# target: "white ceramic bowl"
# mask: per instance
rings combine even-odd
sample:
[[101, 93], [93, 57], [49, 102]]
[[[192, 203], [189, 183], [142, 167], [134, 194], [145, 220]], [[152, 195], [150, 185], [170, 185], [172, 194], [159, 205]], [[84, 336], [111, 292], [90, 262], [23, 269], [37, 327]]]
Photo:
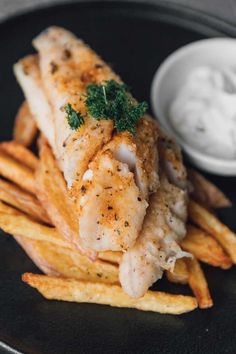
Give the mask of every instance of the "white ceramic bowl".
[[206, 65], [214, 68], [231, 67], [236, 68], [236, 39], [224, 38], [212, 38], [198, 41], [185, 46], [172, 53], [161, 65], [158, 69], [153, 80], [151, 90], [151, 101], [153, 110], [156, 117], [165, 130], [176, 139], [181, 146], [192, 163], [203, 170], [220, 175], [231, 176], [236, 175], [236, 160], [227, 160], [207, 155], [186, 143], [173, 129], [168, 118], [168, 112], [170, 104], [175, 97], [178, 90], [183, 84], [190, 71], [199, 66]]

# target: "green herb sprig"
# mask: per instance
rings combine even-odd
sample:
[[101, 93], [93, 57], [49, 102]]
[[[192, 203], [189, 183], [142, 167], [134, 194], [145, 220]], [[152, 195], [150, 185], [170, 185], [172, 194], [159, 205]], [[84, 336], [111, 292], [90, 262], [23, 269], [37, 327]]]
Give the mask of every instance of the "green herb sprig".
[[64, 108], [67, 115], [66, 117], [69, 125], [72, 130], [76, 130], [80, 128], [80, 126], [84, 124], [84, 119], [81, 113], [76, 111], [72, 108], [71, 104], [68, 103]]
[[[114, 120], [114, 127], [120, 132], [127, 131], [134, 135], [136, 131], [136, 125], [139, 120], [145, 113], [148, 107], [147, 103], [145, 102], [138, 103], [132, 99], [128, 87], [113, 80], [103, 82], [103, 84], [89, 84], [86, 89], [85, 102], [88, 112], [92, 117], [98, 120]], [[70, 106], [67, 110], [68, 122], [72, 129], [79, 129], [74, 127], [77, 125], [79, 126], [85, 122], [82, 116], [79, 112], [75, 112]], [[76, 124], [78, 120], [81, 124]], [[70, 122], [72, 122], [72, 127], [70, 123]]]
[[132, 134], [135, 134], [136, 129], [135, 128], [138, 121], [145, 113], [148, 107], [147, 102], [137, 103], [132, 99], [127, 86], [123, 84], [120, 84], [114, 80], [109, 80], [100, 85], [92, 84], [88, 85], [87, 89], [87, 93], [85, 103], [87, 108], [90, 115], [98, 120], [105, 119], [109, 120], [110, 119], [114, 120], [114, 126], [119, 132], [128, 131]]

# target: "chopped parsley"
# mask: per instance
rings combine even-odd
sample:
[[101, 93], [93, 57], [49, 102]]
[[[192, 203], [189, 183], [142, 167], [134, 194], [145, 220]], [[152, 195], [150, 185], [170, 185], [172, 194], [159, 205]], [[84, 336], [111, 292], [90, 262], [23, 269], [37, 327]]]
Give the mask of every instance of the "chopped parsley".
[[66, 116], [69, 125], [72, 130], [76, 130], [80, 128], [80, 126], [84, 124], [84, 119], [81, 113], [80, 112], [76, 112], [72, 107], [71, 104], [68, 103], [64, 108], [67, 115], [67, 118]]
[[[89, 84], [86, 89], [85, 102], [88, 112], [92, 117], [98, 120], [114, 120], [114, 127], [120, 132], [127, 131], [134, 135], [136, 131], [136, 125], [139, 120], [145, 113], [148, 107], [146, 102], [137, 103], [131, 96], [128, 87], [113, 80], [103, 82], [103, 84]], [[84, 119], [80, 112], [75, 112], [69, 103], [65, 108], [67, 115], [68, 122], [71, 128], [76, 130], [84, 123]]]
[[128, 131], [132, 134], [135, 134], [135, 128], [138, 121], [144, 114], [148, 108], [146, 102], [136, 103], [131, 97], [127, 86], [119, 83], [113, 80], [109, 80], [99, 85], [95, 84], [91, 84], [87, 86], [87, 93], [85, 103], [89, 113], [91, 116], [98, 120], [105, 119], [110, 120], [114, 120], [114, 126], [119, 132]]

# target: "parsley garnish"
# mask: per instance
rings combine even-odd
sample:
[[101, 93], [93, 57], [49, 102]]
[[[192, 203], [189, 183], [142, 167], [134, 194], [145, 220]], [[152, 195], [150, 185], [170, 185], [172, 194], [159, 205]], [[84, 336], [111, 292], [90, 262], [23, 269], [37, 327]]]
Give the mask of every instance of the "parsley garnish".
[[[119, 132], [128, 131], [132, 134], [135, 134], [136, 130], [136, 125], [138, 121], [145, 113], [148, 107], [147, 103], [145, 102], [138, 103], [132, 99], [128, 87], [113, 80], [103, 82], [103, 84], [89, 84], [86, 89], [85, 102], [89, 114], [94, 118], [98, 120], [114, 120], [114, 126]], [[74, 110], [69, 103], [65, 107], [68, 123], [72, 129], [76, 130], [84, 123], [84, 119], [81, 113]]]
[[110, 119], [114, 120], [114, 125], [116, 129], [120, 132], [124, 131], [128, 131], [133, 134], [135, 134], [135, 128], [136, 124], [140, 118], [144, 115], [148, 107], [146, 102], [136, 103], [131, 97], [127, 86], [119, 83], [113, 80], [109, 80], [104, 82], [104, 84], [96, 85], [98, 84], [91, 84], [87, 86], [87, 93], [85, 103], [87, 107], [89, 114], [93, 117], [98, 120], [105, 119]]
[[67, 118], [66, 116], [69, 125], [72, 130], [76, 130], [79, 129], [82, 124], [84, 124], [84, 119], [81, 113], [80, 112], [76, 112], [69, 103], [64, 107], [67, 115]]

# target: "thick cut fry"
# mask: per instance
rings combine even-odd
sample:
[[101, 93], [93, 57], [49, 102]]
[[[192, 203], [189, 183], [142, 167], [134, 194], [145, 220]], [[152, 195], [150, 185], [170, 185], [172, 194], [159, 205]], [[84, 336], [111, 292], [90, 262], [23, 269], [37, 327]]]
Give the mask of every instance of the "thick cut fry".
[[[16, 209], [11, 207], [12, 206], [7, 205], [4, 203], [0, 201], [0, 216], [1, 214], [12, 215], [22, 215], [22, 211], [21, 213], [20, 211]], [[1, 229], [1, 225], [0, 227]]]
[[85, 268], [84, 263], [88, 260], [83, 261], [80, 255], [78, 257], [71, 251], [62, 247], [48, 243], [48, 242], [30, 239], [19, 236], [13, 236], [33, 261], [45, 274], [53, 276], [60, 276], [82, 280], [110, 283], [118, 283], [118, 269], [113, 267], [112, 271], [109, 264], [107, 266], [96, 262], [90, 267]]
[[44, 241], [39, 240], [29, 239], [29, 238], [16, 235], [12, 235], [15, 239], [20, 245], [35, 264], [41, 271], [48, 275], [55, 276], [60, 276], [60, 275], [64, 276], [64, 274], [59, 272], [52, 260], [49, 263], [45, 254], [46, 248], [48, 245], [48, 243]]
[[232, 262], [229, 256], [225, 253], [223, 249], [220, 245], [214, 238], [204, 231], [191, 225], [187, 225], [187, 234], [185, 238], [180, 241], [181, 248], [188, 252], [192, 253], [197, 259], [213, 266], [220, 267], [223, 269], [228, 269], [232, 266]]
[[186, 260], [186, 261], [188, 265], [189, 277], [188, 279], [189, 285], [197, 299], [199, 307], [203, 309], [208, 308], [213, 306], [213, 301], [211, 297], [207, 282], [204, 274], [199, 262], [194, 258], [194, 259], [190, 260], [190, 259]]
[[98, 254], [98, 258], [102, 260], [110, 262], [116, 264], [120, 264], [121, 258], [123, 253], [121, 252], [109, 251], [105, 251], [103, 252], [99, 252]]
[[[118, 267], [110, 263], [99, 260], [92, 262], [87, 256], [79, 254], [78, 250], [71, 249], [71, 244], [62, 238], [56, 229], [42, 225], [32, 220], [25, 215], [21, 214], [13, 208], [6, 206], [2, 203], [0, 203], [0, 226], [5, 232], [29, 240], [24, 242], [25, 246], [27, 242], [31, 243], [31, 240], [35, 240], [43, 242], [46, 242], [48, 250], [57, 254], [58, 261], [63, 263], [63, 259], [67, 256], [67, 264], [69, 261], [80, 268], [81, 272], [88, 275], [89, 279], [98, 280], [111, 283], [118, 283]], [[60, 266], [59, 264], [58, 264], [57, 272]], [[62, 263], [61, 267], [63, 267]]]
[[[57, 249], [59, 260], [62, 254], [70, 258], [71, 262], [76, 266], [80, 268], [87, 276], [87, 280], [100, 281], [105, 282], [103, 283], [118, 284], [119, 282], [119, 275], [118, 277], [119, 270], [117, 266], [110, 263], [99, 260], [99, 259], [95, 261], [91, 261], [88, 257], [84, 256], [79, 253], [68, 248], [56, 246], [56, 251]], [[49, 247], [54, 248], [54, 246], [52, 245]]]
[[169, 271], [166, 272], [167, 277], [170, 282], [183, 284], [187, 284], [188, 282], [189, 273], [185, 259], [178, 259], [175, 264], [175, 266], [173, 272]]
[[193, 186], [193, 190], [192, 195], [193, 199], [200, 203], [206, 207], [213, 208], [228, 207], [232, 205], [230, 201], [219, 188], [209, 181], [202, 175], [196, 171], [192, 169], [188, 170], [188, 177]]
[[37, 195], [38, 198], [58, 230], [67, 240], [73, 242], [78, 238], [79, 227], [78, 222], [78, 218], [75, 211], [76, 208], [73, 202], [69, 197], [64, 178], [58, 167], [51, 150], [45, 143], [41, 142], [40, 147], [40, 162], [36, 173]]
[[70, 279], [66, 279], [42, 275], [38, 275], [30, 273], [26, 273], [22, 276], [22, 280], [39, 291], [45, 298], [50, 299], [59, 300], [82, 303], [92, 303], [108, 305], [119, 307], [125, 307], [134, 308], [145, 311], [151, 311], [169, 314], [182, 314], [193, 310], [197, 307], [197, 303], [194, 297], [179, 295], [174, 295], [160, 292], [148, 291], [142, 298], [136, 299], [131, 298], [126, 294], [124, 292], [120, 286], [100, 283], [95, 283]]
[[60, 233], [67, 240], [73, 243], [76, 248], [83, 254], [87, 254], [92, 259], [96, 259], [96, 253], [93, 251], [83, 249], [78, 243], [79, 233], [78, 217], [76, 213], [76, 209], [75, 205], [69, 196], [63, 176], [58, 167], [51, 150], [47, 144], [46, 144], [44, 139], [40, 139], [40, 163], [36, 173], [37, 196], [43, 206], [44, 207], [53, 223]]
[[[71, 258], [76, 265], [80, 267], [82, 271], [91, 276], [93, 276], [93, 280], [98, 280], [103, 282], [110, 283], [119, 283], [118, 270], [118, 266], [98, 259], [95, 261], [90, 260], [87, 256], [82, 255], [77, 252], [67, 248], [61, 247], [57, 247], [59, 253], [61, 254], [65, 254], [71, 257]], [[51, 245], [51, 247], [55, 247], [53, 246]]]
[[6, 178], [15, 183], [27, 191], [31, 193], [35, 194], [35, 181], [34, 172], [30, 169], [28, 167], [24, 166], [9, 156], [4, 153], [5, 152], [0, 151], [0, 175], [1, 175]]
[[189, 217], [192, 222], [211, 234], [221, 244], [224, 249], [230, 256], [233, 262], [236, 263], [236, 237], [235, 233], [231, 231], [228, 227], [220, 222], [221, 221], [205, 208], [192, 200], [189, 204]]
[[37, 199], [37, 198], [9, 182], [5, 181], [0, 178], [0, 200], [11, 205], [15, 207], [36, 219], [42, 222], [46, 223], [51, 224], [50, 220], [48, 216]]
[[[17, 235], [31, 239], [41, 240], [43, 241], [47, 241], [55, 245], [58, 245], [64, 247], [70, 248], [71, 244], [62, 238], [61, 236], [55, 228], [50, 227], [40, 224], [35, 221], [31, 220], [28, 216], [23, 214], [19, 212], [14, 208], [2, 206], [0, 203], [0, 228], [7, 233], [13, 235]], [[6, 209], [6, 212], [3, 211]]]
[[39, 161], [37, 157], [28, 149], [19, 143], [15, 141], [7, 141], [9, 142], [4, 142], [0, 143], [0, 151], [2, 151], [23, 165], [33, 170], [35, 170], [38, 165]]
[[37, 126], [33, 117], [29, 110], [29, 108], [27, 102], [25, 101], [20, 107], [15, 119], [13, 134], [13, 136], [14, 140], [26, 147], [31, 145], [33, 142], [37, 134]]

